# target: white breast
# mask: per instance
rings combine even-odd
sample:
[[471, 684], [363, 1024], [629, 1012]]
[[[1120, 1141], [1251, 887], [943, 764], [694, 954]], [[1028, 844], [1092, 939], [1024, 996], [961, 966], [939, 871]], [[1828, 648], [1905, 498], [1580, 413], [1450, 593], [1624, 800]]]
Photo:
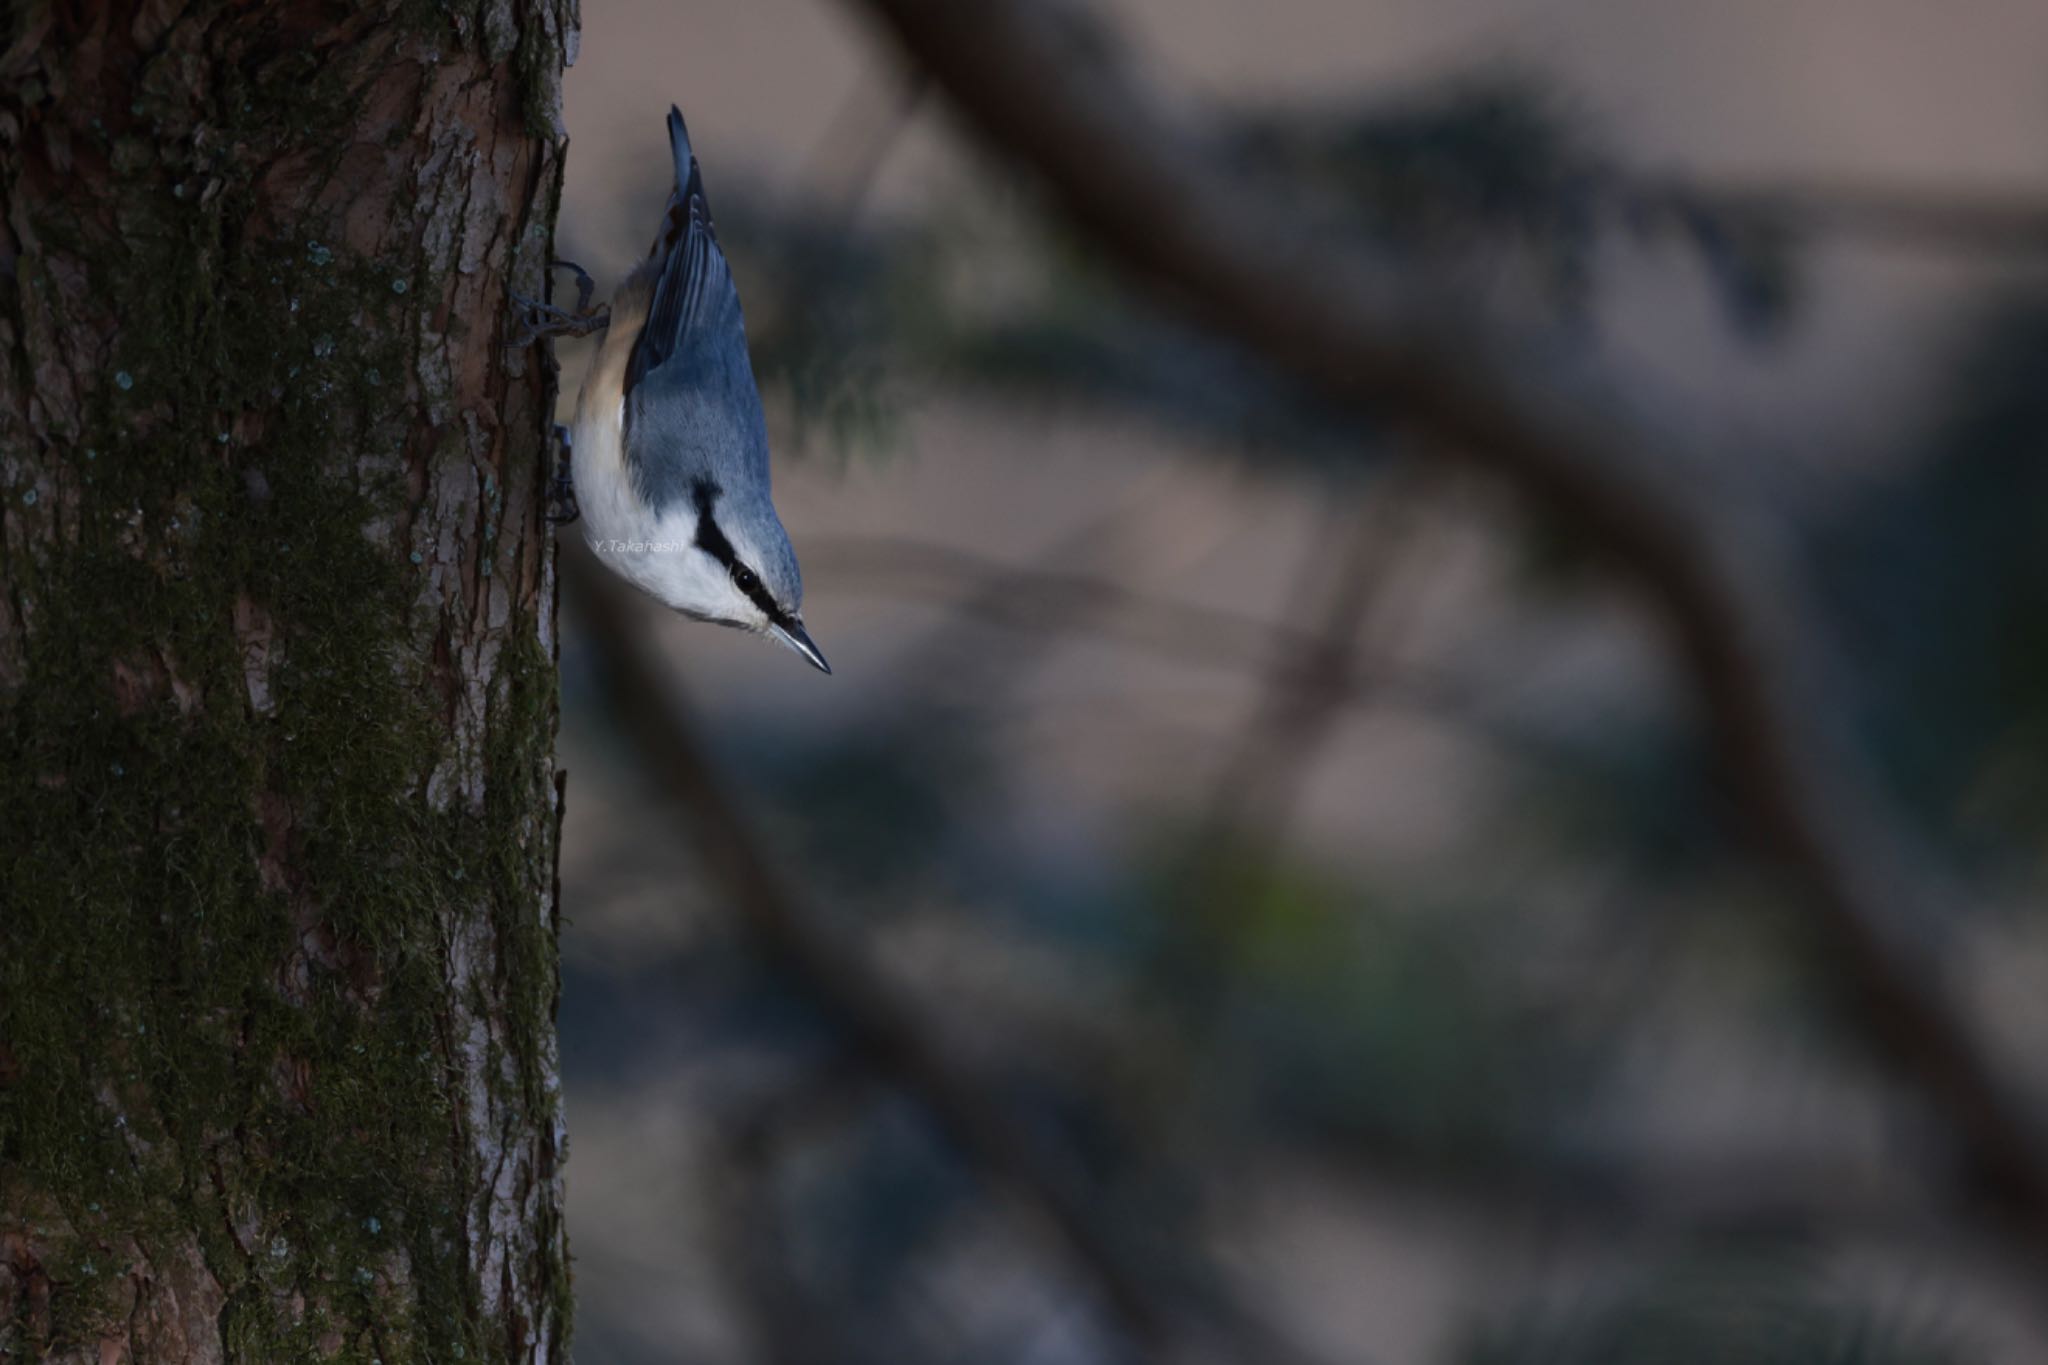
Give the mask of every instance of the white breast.
[[673, 608], [722, 616], [735, 593], [722, 567], [694, 546], [696, 523], [693, 509], [673, 509], [659, 517], [652, 515], [632, 490], [623, 452], [624, 381], [632, 346], [644, 324], [654, 276], [645, 265], [622, 283], [613, 300], [609, 326], [581, 390], [572, 431], [571, 467], [585, 540], [607, 567]]

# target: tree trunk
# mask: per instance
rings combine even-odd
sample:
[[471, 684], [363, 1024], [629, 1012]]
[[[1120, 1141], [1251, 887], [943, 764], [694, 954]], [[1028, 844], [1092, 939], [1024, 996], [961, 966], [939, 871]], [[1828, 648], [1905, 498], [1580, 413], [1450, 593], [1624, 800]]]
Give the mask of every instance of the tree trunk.
[[227, 3], [223, 0], [10, 0], [0, 54], [0, 1077], [0, 1361], [563, 1361], [568, 1315], [553, 1014], [556, 997], [553, 556], [541, 509], [553, 374], [543, 359], [507, 349], [507, 291], [541, 292], [560, 176], [559, 71], [574, 40], [574, 0]]

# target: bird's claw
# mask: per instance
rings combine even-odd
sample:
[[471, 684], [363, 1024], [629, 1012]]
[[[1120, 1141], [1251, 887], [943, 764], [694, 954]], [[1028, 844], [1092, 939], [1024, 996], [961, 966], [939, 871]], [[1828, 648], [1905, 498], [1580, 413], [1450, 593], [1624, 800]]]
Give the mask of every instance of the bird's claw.
[[609, 321], [609, 305], [590, 306], [596, 283], [579, 265], [565, 260], [552, 260], [549, 268], [572, 270], [577, 278], [577, 304], [574, 312], [509, 291], [508, 296], [517, 308], [517, 325], [509, 344], [516, 348], [528, 347], [541, 339], [564, 336], [581, 337], [605, 328]]
[[609, 305], [604, 305], [592, 310], [575, 313], [527, 298], [516, 293], [507, 293], [517, 308], [517, 325], [509, 344], [516, 348], [529, 346], [541, 339], [565, 336], [582, 337], [607, 327], [609, 320]]
[[579, 265], [568, 260], [555, 259], [550, 262], [550, 269], [568, 269], [576, 275], [578, 288], [576, 312], [580, 315], [588, 315], [591, 311], [591, 301], [595, 287], [594, 279]]

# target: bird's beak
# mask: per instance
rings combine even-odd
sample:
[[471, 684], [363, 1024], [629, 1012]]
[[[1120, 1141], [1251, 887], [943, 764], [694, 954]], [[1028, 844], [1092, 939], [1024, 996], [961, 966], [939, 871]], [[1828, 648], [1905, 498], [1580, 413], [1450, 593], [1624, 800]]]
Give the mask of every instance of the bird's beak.
[[830, 675], [832, 670], [822, 653], [810, 638], [800, 622], [792, 621], [788, 624], [771, 623], [769, 629], [774, 637], [800, 655], [823, 673]]

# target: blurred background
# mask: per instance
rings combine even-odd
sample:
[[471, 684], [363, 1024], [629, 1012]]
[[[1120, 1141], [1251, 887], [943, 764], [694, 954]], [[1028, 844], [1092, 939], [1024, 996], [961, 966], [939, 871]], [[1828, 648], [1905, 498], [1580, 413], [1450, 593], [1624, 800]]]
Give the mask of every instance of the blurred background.
[[[777, 498], [805, 567], [807, 623], [837, 670], [828, 680], [761, 640], [635, 611], [710, 777], [786, 890], [779, 928], [699, 855], [703, 810], [674, 802], [674, 765], [609, 690], [595, 622], [564, 599], [563, 1037], [579, 1358], [588, 1365], [670, 1362], [1701, 1362], [2048, 1362], [2043, 1246], [1958, 1175], [1947, 1113], [1875, 1054], [1779, 868], [1759, 852], [1652, 607], [1499, 485], [1316, 400], [1250, 354], [1154, 309], [960, 129], [946, 103], [844, 6], [819, 0], [584, 0], [558, 246], [610, 288], [646, 249], [669, 187], [662, 113], [684, 108], [742, 292], [776, 452]], [[1961, 945], [1953, 985], [2003, 1067], [2038, 1080], [2048, 1036], [2048, 865], [2048, 9], [2033, 0], [1262, 0], [1091, 0], [1172, 110], [1253, 167], [1261, 212], [1318, 216], [1358, 249], [1502, 301], [1641, 420], [1709, 446], [1793, 525], [1840, 661], [1826, 701], [1968, 895], [1940, 905]], [[562, 344], [565, 413], [593, 342]]]

